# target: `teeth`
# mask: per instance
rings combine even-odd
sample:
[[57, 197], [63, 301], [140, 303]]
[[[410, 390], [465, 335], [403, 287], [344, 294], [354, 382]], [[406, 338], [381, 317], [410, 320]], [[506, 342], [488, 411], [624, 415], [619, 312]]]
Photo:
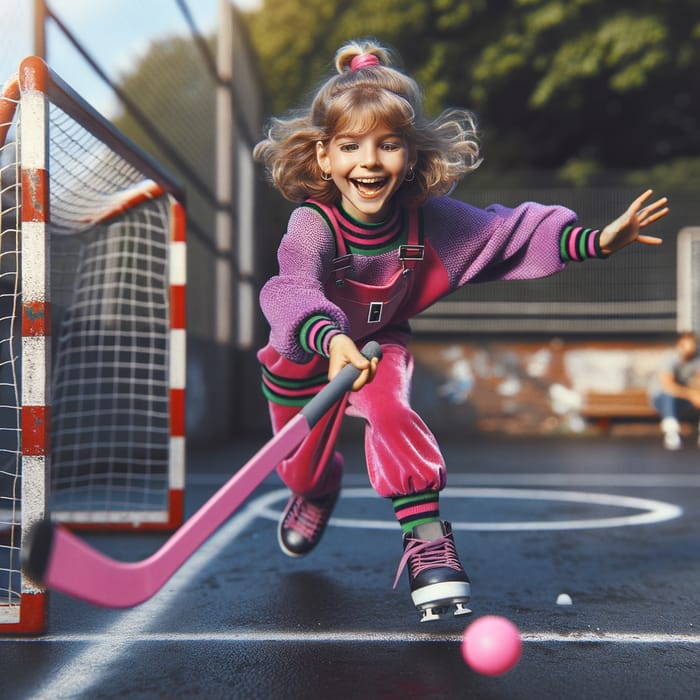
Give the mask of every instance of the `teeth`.
[[355, 184], [358, 188], [377, 189], [383, 187], [386, 181], [384, 178], [369, 178], [361, 179], [357, 178], [353, 180]]

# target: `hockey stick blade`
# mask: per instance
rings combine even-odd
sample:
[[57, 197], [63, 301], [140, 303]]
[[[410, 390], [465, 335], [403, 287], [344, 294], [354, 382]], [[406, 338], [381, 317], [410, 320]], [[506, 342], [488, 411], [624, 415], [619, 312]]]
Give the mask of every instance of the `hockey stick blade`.
[[[276, 467], [284, 459], [300, 444], [316, 424], [351, 388], [360, 372], [352, 364], [347, 366], [271, 439], [151, 556], [139, 562], [123, 562], [109, 557], [89, 545], [66, 528], [47, 519], [39, 522], [30, 530], [22, 554], [23, 569], [28, 576], [48, 588], [102, 607], [123, 608], [138, 605], [153, 596], [177, 570], [237, 509]], [[361, 351], [369, 359], [382, 357], [379, 343], [370, 342]]]

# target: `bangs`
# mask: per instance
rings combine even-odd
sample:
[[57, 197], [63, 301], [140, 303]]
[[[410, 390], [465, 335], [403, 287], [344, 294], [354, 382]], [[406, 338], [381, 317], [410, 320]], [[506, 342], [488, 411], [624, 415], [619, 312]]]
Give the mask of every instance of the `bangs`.
[[336, 97], [329, 106], [326, 115], [329, 133], [334, 134], [344, 133], [353, 134], [365, 134], [380, 125], [405, 136], [413, 131], [415, 115], [414, 109], [406, 99], [394, 93], [381, 89], [370, 89], [366, 88], [347, 90]]

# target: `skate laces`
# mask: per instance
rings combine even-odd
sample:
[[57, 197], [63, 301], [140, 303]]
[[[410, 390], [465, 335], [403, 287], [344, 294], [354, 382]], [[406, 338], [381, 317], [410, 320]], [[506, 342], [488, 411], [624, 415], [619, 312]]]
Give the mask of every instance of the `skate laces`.
[[447, 567], [459, 571], [463, 570], [457, 554], [453, 539], [447, 534], [435, 540], [428, 541], [410, 537], [399, 564], [393, 586], [394, 590], [407, 563], [410, 575], [413, 579], [425, 570], [440, 567]]
[[292, 529], [309, 541], [313, 541], [319, 530], [323, 528], [330, 515], [330, 510], [325, 498], [321, 504], [315, 503], [302, 497], [296, 497], [282, 526], [287, 529]]

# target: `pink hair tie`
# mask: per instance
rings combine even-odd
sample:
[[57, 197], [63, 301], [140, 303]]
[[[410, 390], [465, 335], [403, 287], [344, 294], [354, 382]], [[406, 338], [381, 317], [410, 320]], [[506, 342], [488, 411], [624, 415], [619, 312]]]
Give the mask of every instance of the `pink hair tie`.
[[369, 66], [376, 66], [380, 65], [378, 57], [373, 54], [366, 53], [355, 56], [351, 61], [350, 67], [353, 72]]

